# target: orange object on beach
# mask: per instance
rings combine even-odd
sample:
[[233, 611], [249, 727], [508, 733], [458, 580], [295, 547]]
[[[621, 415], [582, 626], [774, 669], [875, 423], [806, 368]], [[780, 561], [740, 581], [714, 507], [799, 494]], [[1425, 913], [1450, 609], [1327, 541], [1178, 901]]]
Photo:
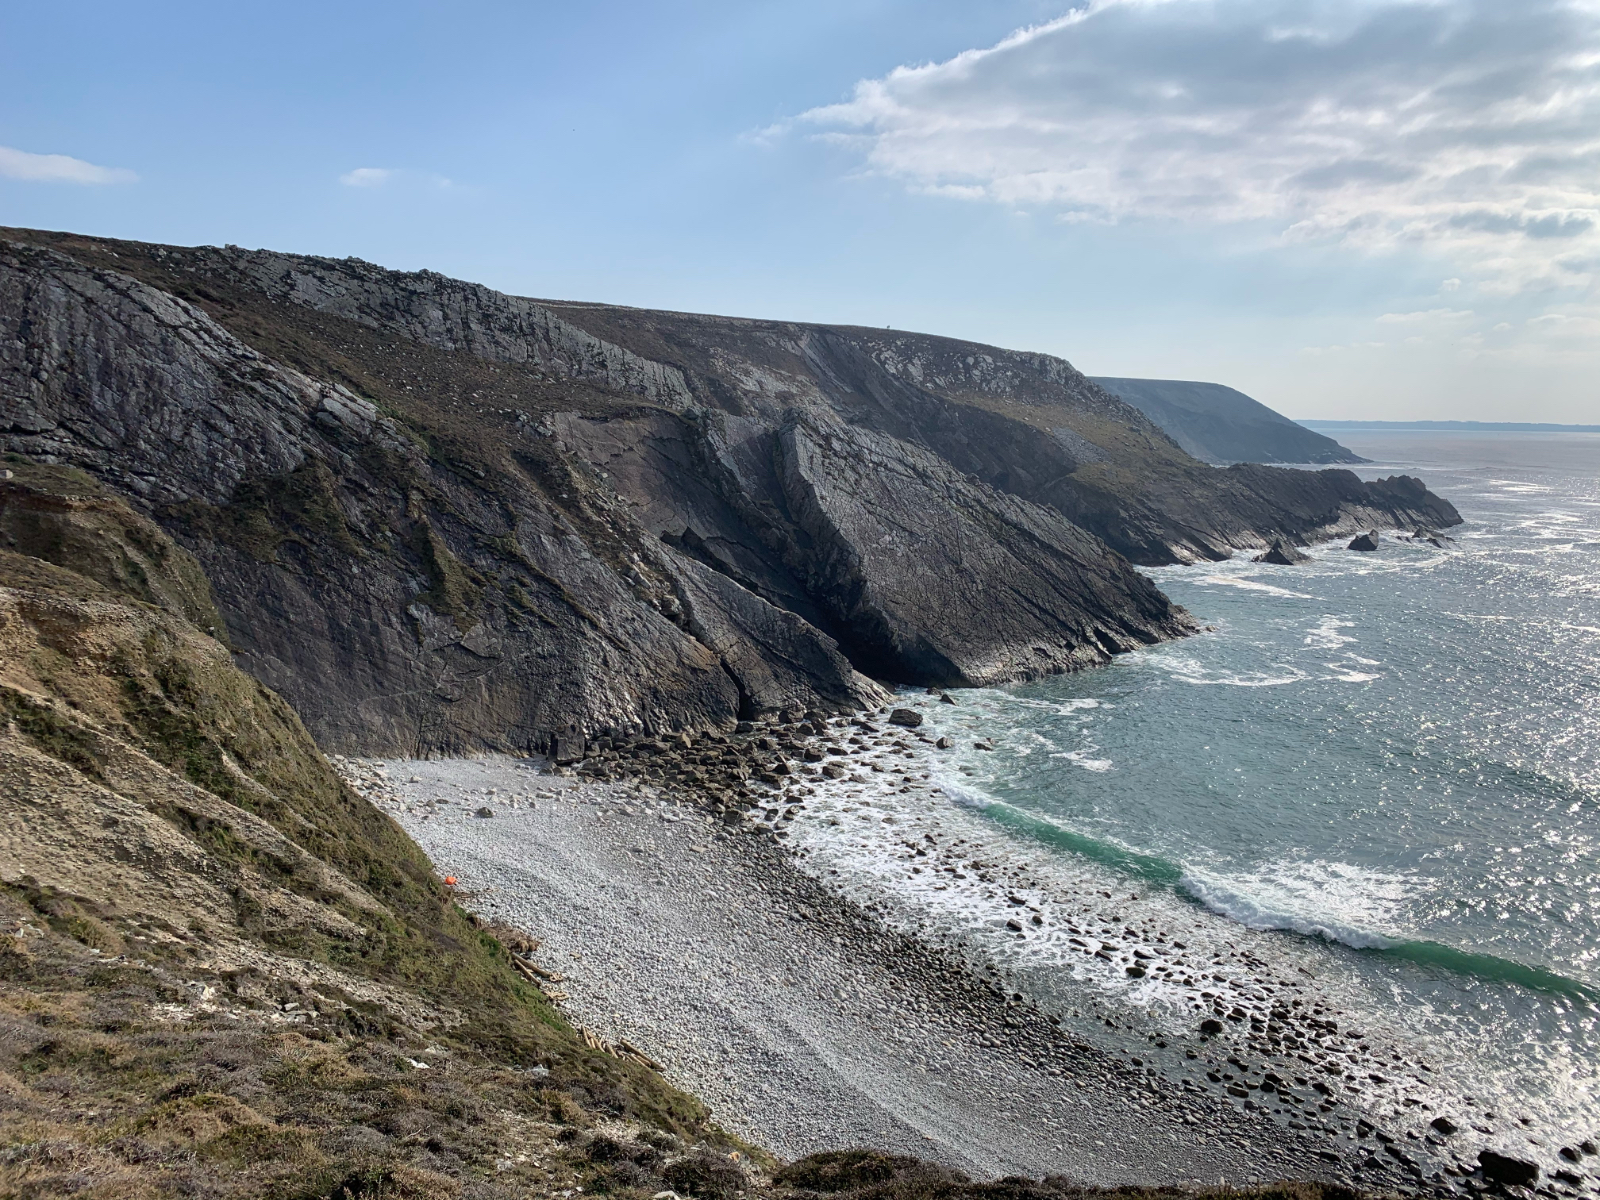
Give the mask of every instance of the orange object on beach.
[[457, 878], [454, 876], [446, 876], [443, 881], [446, 886], [454, 886], [457, 882]]

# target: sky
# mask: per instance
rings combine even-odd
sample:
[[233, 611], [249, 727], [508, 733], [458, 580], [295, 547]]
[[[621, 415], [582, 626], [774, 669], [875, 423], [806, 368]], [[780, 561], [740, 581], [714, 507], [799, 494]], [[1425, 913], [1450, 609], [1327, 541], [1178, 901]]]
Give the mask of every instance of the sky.
[[924, 331], [1061, 355], [1086, 373], [1226, 382], [1297, 418], [1600, 421], [1600, 0], [787, 0], [597, 0], [583, 5], [477, 0], [243, 4], [54, 0], [0, 11], [0, 223], [180, 244], [241, 244], [435, 270], [523, 295]]

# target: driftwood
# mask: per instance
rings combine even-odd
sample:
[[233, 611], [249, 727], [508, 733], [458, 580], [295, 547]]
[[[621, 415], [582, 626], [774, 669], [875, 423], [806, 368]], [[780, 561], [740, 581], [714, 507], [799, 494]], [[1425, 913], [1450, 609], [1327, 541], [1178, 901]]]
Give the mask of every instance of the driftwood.
[[560, 973], [548, 970], [520, 956], [514, 956], [519, 965], [529, 972], [546, 981], [555, 983], [562, 982], [564, 977]]
[[[613, 1044], [583, 1026], [576, 1026], [585, 1045], [589, 1048], [623, 1060], [632, 1061], [659, 1073], [665, 1069], [658, 1063], [625, 1039]], [[511, 961], [521, 974], [551, 1000], [567, 999], [567, 993], [544, 988], [543, 983], [553, 981], [561, 981], [563, 977], [559, 973], [548, 971], [528, 962], [519, 956], [513, 955]]]

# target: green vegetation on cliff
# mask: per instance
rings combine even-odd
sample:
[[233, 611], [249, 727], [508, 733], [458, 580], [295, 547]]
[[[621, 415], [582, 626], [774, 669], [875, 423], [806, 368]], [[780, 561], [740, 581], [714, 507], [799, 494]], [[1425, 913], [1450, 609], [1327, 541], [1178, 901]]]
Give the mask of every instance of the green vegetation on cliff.
[[714, 1136], [701, 1106], [637, 1063], [591, 1048], [511, 962], [517, 934], [491, 931], [460, 909], [405, 833], [341, 783], [285, 702], [233, 666], [226, 648], [192, 622], [215, 617], [197, 564], [154, 525], [71, 471], [18, 464], [0, 488], [0, 960], [0, 1067], [8, 1109], [0, 1195], [339, 1195], [452, 1195], [481, 1174], [496, 1183], [473, 1194], [510, 1197], [549, 1180], [556, 1133], [606, 1118], [657, 1131], [667, 1145]]

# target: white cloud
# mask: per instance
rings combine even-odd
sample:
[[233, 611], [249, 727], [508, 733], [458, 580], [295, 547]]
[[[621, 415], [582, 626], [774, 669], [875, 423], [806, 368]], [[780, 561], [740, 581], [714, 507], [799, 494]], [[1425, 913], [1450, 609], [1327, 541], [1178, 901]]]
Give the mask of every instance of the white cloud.
[[388, 168], [364, 167], [351, 170], [339, 176], [339, 182], [344, 186], [358, 188], [378, 188], [393, 185], [414, 188], [423, 185], [443, 191], [459, 188], [456, 182], [440, 174]]
[[1440, 308], [1436, 309], [1398, 313], [1385, 313], [1376, 319], [1381, 323], [1389, 324], [1458, 323], [1472, 319], [1475, 314], [1470, 310], [1453, 310]]
[[[1456, 256], [1505, 291], [1589, 283], [1600, 238], [1600, 7], [1591, 0], [1345, 0], [1092, 0], [1067, 15], [939, 63], [908, 67], [859, 83], [849, 101], [809, 111], [800, 119], [861, 154], [871, 169], [921, 191], [1052, 210], [1077, 219], [1271, 223], [1291, 238], [1338, 240], [1371, 248], [1418, 247]], [[1558, 253], [1584, 271], [1556, 265]]]
[[130, 170], [99, 166], [70, 156], [55, 154], [36, 154], [0, 145], [0, 176], [31, 182], [59, 182], [88, 185], [112, 184], [137, 181], [137, 175]]
[[1317, 356], [1348, 353], [1354, 351], [1378, 349], [1385, 347], [1386, 343], [1382, 341], [1368, 341], [1349, 344], [1339, 344], [1324, 346], [1306, 346], [1301, 348], [1301, 353]]
[[369, 167], [365, 167], [352, 170], [340, 176], [338, 181], [345, 186], [367, 188], [382, 186], [393, 178], [397, 172], [390, 169]]

